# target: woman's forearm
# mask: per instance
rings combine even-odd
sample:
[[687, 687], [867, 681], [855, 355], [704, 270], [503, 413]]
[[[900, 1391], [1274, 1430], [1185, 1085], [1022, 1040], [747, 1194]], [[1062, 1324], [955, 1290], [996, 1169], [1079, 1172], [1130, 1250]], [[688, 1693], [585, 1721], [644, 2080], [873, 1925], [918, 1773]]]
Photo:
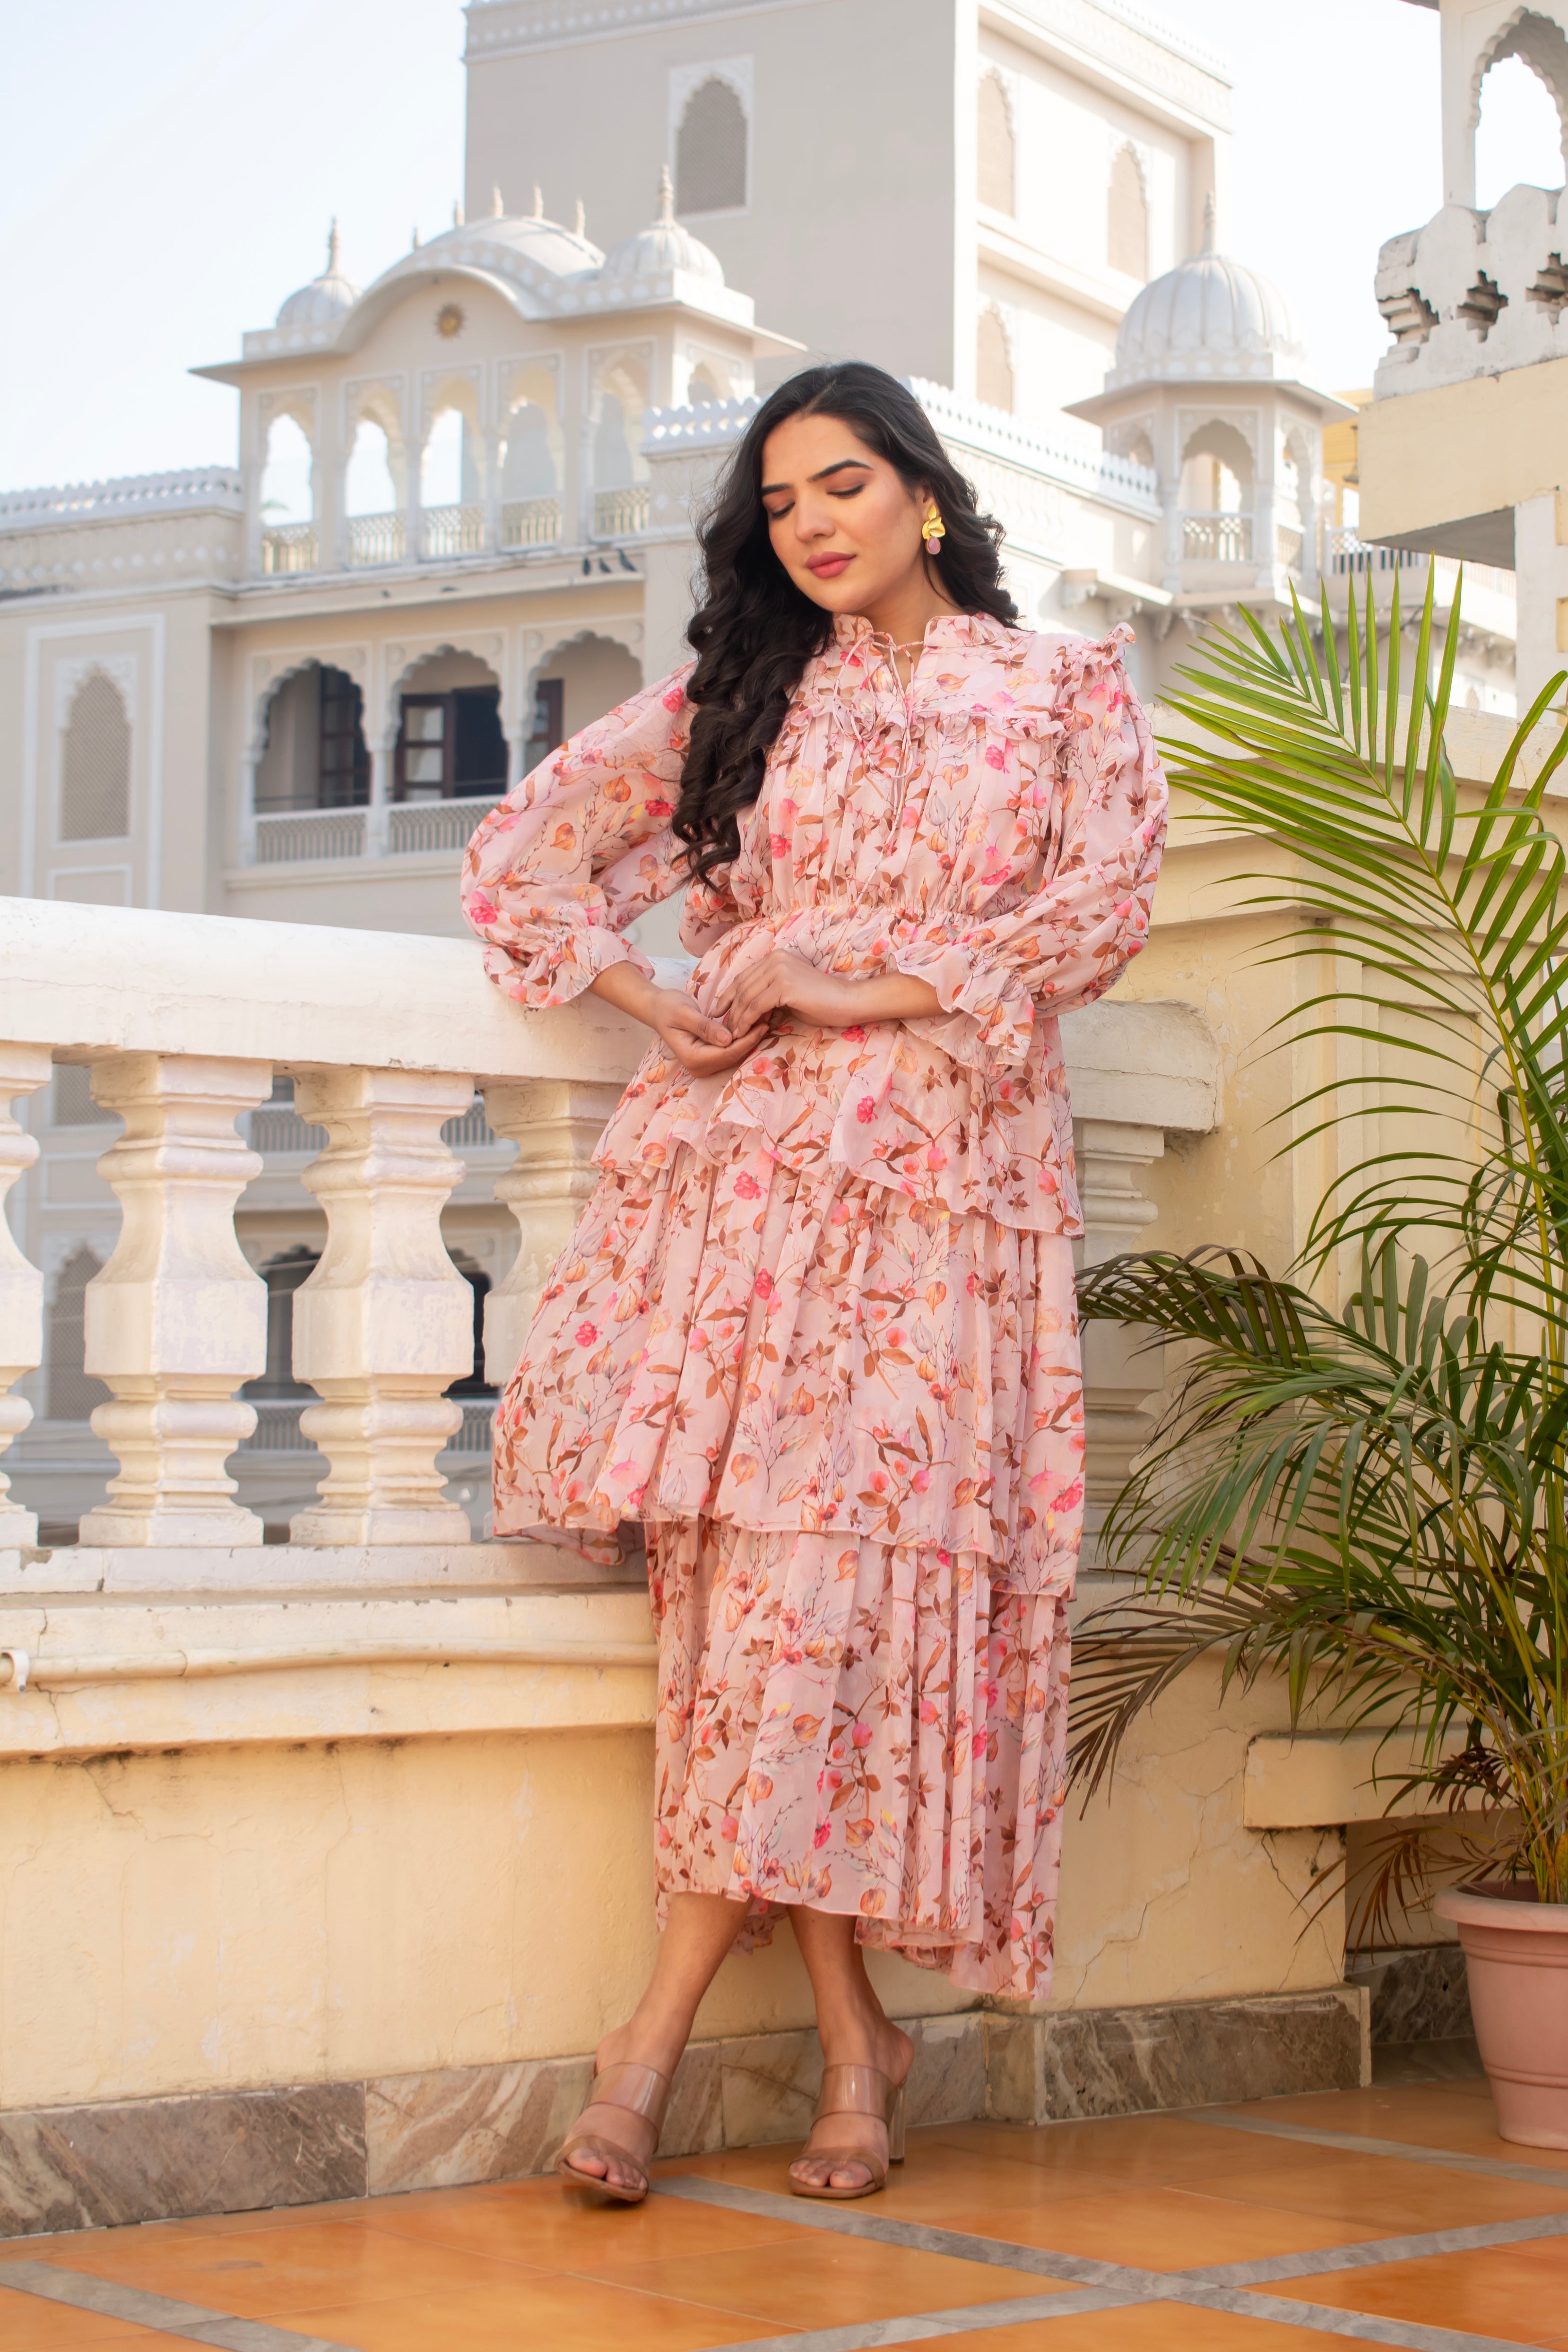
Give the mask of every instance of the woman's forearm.
[[858, 1019], [870, 1022], [914, 1019], [942, 1013], [942, 1007], [936, 989], [925, 982], [895, 971], [847, 984], [854, 992]]
[[657, 983], [638, 970], [631, 961], [623, 959], [605, 967], [590, 982], [588, 992], [597, 995], [650, 1027], [655, 1025], [653, 1015], [653, 1000], [658, 992]]

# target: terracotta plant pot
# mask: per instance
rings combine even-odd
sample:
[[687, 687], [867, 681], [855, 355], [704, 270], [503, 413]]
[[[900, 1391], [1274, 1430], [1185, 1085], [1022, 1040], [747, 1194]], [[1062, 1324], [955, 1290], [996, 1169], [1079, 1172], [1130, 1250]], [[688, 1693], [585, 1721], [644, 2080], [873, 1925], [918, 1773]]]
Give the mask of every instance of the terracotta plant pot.
[[1568, 1904], [1542, 1904], [1530, 1885], [1480, 1882], [1437, 1895], [1434, 1912], [1456, 1923], [1467, 1961], [1470, 2002], [1480, 2055], [1489, 2079], [1501, 2137], [1528, 2145], [1568, 2149]]

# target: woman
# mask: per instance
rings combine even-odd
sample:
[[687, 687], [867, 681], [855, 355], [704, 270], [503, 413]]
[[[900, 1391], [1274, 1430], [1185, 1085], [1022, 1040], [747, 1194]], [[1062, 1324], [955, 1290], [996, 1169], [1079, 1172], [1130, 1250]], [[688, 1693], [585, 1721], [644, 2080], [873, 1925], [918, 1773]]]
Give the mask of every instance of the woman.
[[[598, 1190], [550, 1279], [497, 1421], [496, 1533], [644, 1525], [659, 1639], [656, 1847], [663, 1928], [654, 1976], [629, 2021], [601, 2042], [590, 2103], [562, 2154], [563, 2171], [626, 2201], [644, 2196], [672, 2072], [721, 1958], [766, 1939], [785, 1910], [811, 1978], [826, 2068], [816, 2125], [789, 2179], [797, 2194], [849, 2199], [879, 2188], [902, 2151], [900, 2092], [913, 2045], [886, 2017], [864, 1971], [864, 1946], [895, 1949], [973, 1990], [1037, 1997], [1048, 1987], [1062, 1796], [1068, 1625], [1082, 1508], [1082, 1413], [1070, 1241], [1081, 1232], [1057, 1015], [1103, 992], [1144, 940], [1163, 836], [1165, 793], [1145, 721], [1123, 679], [1119, 646], [1023, 629], [999, 576], [999, 541], [910, 393], [870, 365], [811, 368], [762, 403], [700, 532], [706, 594], [687, 632], [697, 658], [561, 747], [480, 824], [465, 865], [465, 906], [492, 977], [522, 1005], [559, 1005], [589, 988], [649, 1025], [656, 1037], [600, 1142]], [[690, 878], [680, 937], [698, 960], [684, 990], [661, 988], [624, 928]]]

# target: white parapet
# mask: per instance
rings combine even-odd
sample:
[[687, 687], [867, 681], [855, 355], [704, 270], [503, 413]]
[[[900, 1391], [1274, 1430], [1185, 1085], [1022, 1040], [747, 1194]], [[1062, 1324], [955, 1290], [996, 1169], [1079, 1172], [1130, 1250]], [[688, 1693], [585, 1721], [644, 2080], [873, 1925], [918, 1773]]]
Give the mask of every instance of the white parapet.
[[[99, 1163], [124, 1211], [120, 1246], [87, 1290], [85, 1368], [114, 1391], [93, 1422], [121, 1462], [108, 1499], [82, 1521], [83, 1545], [156, 1553], [165, 1589], [211, 1590], [237, 1580], [210, 1566], [261, 1543], [261, 1526], [236, 1505], [225, 1461], [255, 1423], [237, 1391], [265, 1362], [265, 1292], [236, 1240], [235, 1202], [261, 1163], [236, 1131], [238, 1116], [267, 1099], [276, 1071], [294, 1076], [298, 1113], [328, 1139], [299, 1180], [327, 1213], [325, 1254], [295, 1296], [293, 1372], [316, 1393], [300, 1423], [330, 1465], [316, 1500], [291, 1520], [291, 1560], [321, 1557], [323, 1587], [348, 1547], [398, 1548], [409, 1561], [468, 1542], [470, 1526], [435, 1465], [462, 1413], [447, 1391], [472, 1362], [472, 1295], [444, 1244], [440, 1216], [464, 1167], [442, 1136], [482, 1088], [491, 1128], [517, 1154], [485, 1180], [521, 1229], [518, 1257], [486, 1303], [489, 1376], [503, 1381], [515, 1363], [541, 1286], [594, 1187], [597, 1135], [642, 1053], [647, 1033], [592, 994], [555, 1012], [524, 1012], [489, 981], [469, 941], [104, 907], [85, 934], [77, 909], [37, 900], [0, 901], [0, 1066], [16, 1094], [43, 1083], [48, 1057], [91, 1066], [96, 1097], [125, 1117], [126, 1131]], [[1102, 1002], [1063, 1024], [1077, 1121], [1088, 1262], [1140, 1245], [1156, 1213], [1143, 1182], [1172, 1133], [1205, 1134], [1220, 1121], [1219, 1055], [1210, 1027], [1193, 1005]], [[1086, 1362], [1094, 1524], [1146, 1425], [1141, 1410], [1159, 1368], [1097, 1333]], [[13, 1247], [0, 1276], [0, 1381], [37, 1362], [37, 1277]], [[32, 1155], [31, 1139], [0, 1129], [0, 1170], [19, 1172]], [[26, 1426], [14, 1408], [0, 1432]], [[34, 1534], [17, 1518], [13, 1547]]]

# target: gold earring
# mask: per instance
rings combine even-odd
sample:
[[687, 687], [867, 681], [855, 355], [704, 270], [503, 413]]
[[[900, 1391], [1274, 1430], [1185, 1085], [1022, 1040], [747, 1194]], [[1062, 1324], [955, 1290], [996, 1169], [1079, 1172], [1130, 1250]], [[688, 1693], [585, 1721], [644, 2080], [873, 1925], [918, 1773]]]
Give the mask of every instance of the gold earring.
[[933, 500], [930, 503], [927, 513], [921, 526], [921, 535], [926, 553], [933, 556], [941, 556], [942, 541], [945, 535], [945, 526], [939, 508]]

